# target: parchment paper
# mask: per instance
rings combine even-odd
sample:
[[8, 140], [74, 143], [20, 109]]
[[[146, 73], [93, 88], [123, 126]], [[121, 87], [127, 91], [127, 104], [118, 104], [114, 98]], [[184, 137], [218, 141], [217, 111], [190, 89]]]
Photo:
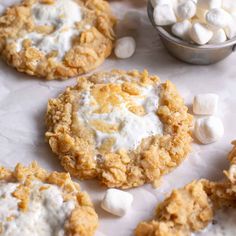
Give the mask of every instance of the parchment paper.
[[[125, 0], [123, 1], [110, 1], [115, 14], [120, 18], [129, 10], [136, 10], [140, 17], [141, 22], [136, 30], [129, 31], [123, 26], [119, 25], [118, 36], [133, 35], [137, 42], [137, 49], [135, 54], [132, 58], [125, 60], [119, 60], [112, 56], [97, 70], [126, 69], [147, 69], [152, 73], [159, 75], [162, 80], [170, 80], [175, 83], [188, 105], [191, 105], [194, 94], [209, 92], [217, 93], [220, 97], [220, 106], [217, 115], [222, 118], [225, 129], [225, 135], [219, 142], [209, 145], [200, 145], [194, 142], [192, 152], [179, 168], [163, 178], [160, 188], [154, 189], [148, 185], [130, 190], [134, 197], [134, 203], [128, 214], [122, 218], [115, 217], [103, 211], [99, 206], [106, 189], [101, 187], [97, 181], [88, 181], [80, 182], [83, 189], [89, 192], [100, 218], [100, 225], [96, 236], [128, 236], [133, 235], [133, 230], [140, 221], [152, 217], [156, 205], [174, 188], [180, 187], [194, 179], [205, 177], [214, 180], [219, 179], [223, 177], [222, 171], [228, 167], [226, 156], [231, 147], [230, 143], [236, 136], [236, 53], [220, 63], [209, 66], [195, 66], [182, 63], [169, 55], [163, 47], [156, 32], [150, 24], [146, 14], [146, 0]], [[0, 60], [0, 164], [9, 167], [14, 167], [17, 162], [28, 164], [34, 160], [44, 167], [50, 170], [62, 170], [57, 159], [51, 152], [47, 144], [44, 140], [44, 116], [48, 99], [56, 96], [68, 86], [76, 84], [76, 78], [65, 81], [46, 81], [38, 79], [19, 73]], [[4, 6], [21, 0], [0, 0], [0, 11], [4, 11]]]

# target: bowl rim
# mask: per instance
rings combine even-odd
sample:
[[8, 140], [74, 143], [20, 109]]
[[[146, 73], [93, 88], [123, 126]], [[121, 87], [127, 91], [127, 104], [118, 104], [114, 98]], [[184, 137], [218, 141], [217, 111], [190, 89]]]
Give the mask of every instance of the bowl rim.
[[181, 45], [183, 47], [202, 50], [207, 49], [213, 49], [222, 48], [226, 47], [233, 46], [233, 51], [236, 50], [236, 37], [233, 38], [222, 43], [216, 44], [209, 44], [203, 45], [191, 44], [186, 41], [180, 39], [174, 36], [167, 31], [162, 27], [155, 24], [153, 16], [153, 9], [154, 9], [151, 3], [151, 0], [148, 0], [147, 7], [148, 16], [153, 26], [158, 32], [161, 36], [175, 44]]

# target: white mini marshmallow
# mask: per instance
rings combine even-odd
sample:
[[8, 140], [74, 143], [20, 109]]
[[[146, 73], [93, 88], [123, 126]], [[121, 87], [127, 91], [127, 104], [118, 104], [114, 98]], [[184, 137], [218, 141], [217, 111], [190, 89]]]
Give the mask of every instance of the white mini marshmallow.
[[140, 19], [140, 13], [137, 11], [132, 10], [134, 11], [129, 11], [124, 15], [123, 22], [122, 22], [125, 26], [126, 27], [129, 29], [136, 29], [140, 27], [141, 20]]
[[117, 57], [123, 59], [129, 58], [130, 57], [134, 54], [136, 47], [136, 43], [133, 37], [124, 37], [122, 38], [121, 38], [116, 41], [115, 48], [114, 52]]
[[102, 201], [101, 206], [104, 210], [114, 215], [120, 216], [124, 216], [128, 211], [131, 206], [133, 201], [133, 197], [130, 193], [115, 189], [108, 189]]
[[191, 28], [192, 25], [190, 21], [189, 20], [185, 20], [182, 22], [178, 22], [173, 25], [171, 29], [173, 34], [178, 37], [184, 40], [189, 40], [189, 32]]
[[176, 12], [178, 19], [183, 20], [192, 18], [196, 13], [196, 5], [192, 0], [188, 0], [184, 2], [178, 6]]
[[232, 17], [230, 19], [228, 26], [224, 28], [226, 34], [229, 39], [233, 39], [231, 38], [236, 37], [236, 16], [232, 15]]
[[216, 29], [223, 28], [224, 28], [229, 25], [231, 16], [230, 15], [229, 13], [222, 9], [216, 8], [217, 9], [213, 9], [209, 10], [207, 14], [206, 15], [206, 22], [212, 27]]
[[210, 117], [206, 117], [196, 120], [195, 124], [194, 133], [196, 138], [203, 144], [209, 144], [217, 141], [223, 136], [224, 132], [224, 128], [222, 122], [219, 118], [212, 116]]
[[194, 97], [193, 104], [193, 110], [194, 114], [201, 115], [212, 115], [217, 111], [219, 96], [216, 94], [211, 93], [208, 93], [204, 94], [199, 94]]
[[196, 43], [200, 45], [203, 45], [209, 42], [213, 35], [213, 32], [207, 28], [207, 26], [201, 23], [194, 23], [190, 31], [190, 36], [192, 40]]
[[208, 43], [211, 44], [217, 44], [225, 42], [227, 39], [227, 37], [224, 30], [222, 29], [218, 29], [220, 30], [215, 31], [212, 38], [211, 39]]
[[215, 8], [221, 8], [222, 4], [222, 0], [198, 0], [197, 5], [197, 7], [204, 9], [208, 9], [207, 10]]
[[232, 12], [236, 12], [236, 1], [234, 0], [223, 0], [222, 3], [222, 8], [229, 12], [234, 13]]
[[169, 5], [172, 5], [173, 4], [172, 0], [151, 0], [151, 3], [154, 9], [157, 5], [167, 5], [165, 4]]
[[153, 15], [155, 23], [160, 26], [170, 25], [176, 22], [177, 20], [172, 6], [165, 4], [167, 5], [157, 5], [154, 9]]

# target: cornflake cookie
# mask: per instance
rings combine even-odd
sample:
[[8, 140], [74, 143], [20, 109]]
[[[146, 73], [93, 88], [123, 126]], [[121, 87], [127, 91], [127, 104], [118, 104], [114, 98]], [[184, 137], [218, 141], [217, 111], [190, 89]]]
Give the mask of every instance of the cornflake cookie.
[[69, 173], [62, 173], [54, 172], [50, 173], [38, 166], [35, 161], [28, 167], [18, 164], [13, 172], [0, 166], [0, 235], [5, 236], [10, 235], [14, 236], [18, 235], [27, 236], [61, 236], [66, 235], [70, 236], [74, 235], [87, 236], [93, 236], [98, 224], [98, 219], [88, 195], [80, 190], [79, 184], [72, 182]]
[[187, 112], [187, 108], [175, 87], [169, 80], [162, 85], [158, 77], [149, 75], [147, 71], [141, 73], [137, 71], [128, 72], [122, 71], [113, 71], [109, 73], [97, 73], [88, 77], [80, 78], [77, 85], [69, 88], [57, 98], [49, 100], [46, 118], [47, 129], [46, 136], [53, 152], [57, 154], [64, 168], [73, 175], [83, 179], [97, 178], [105, 185], [109, 187], [126, 188], [136, 187], [148, 182], [157, 185], [162, 175], [169, 172], [181, 163], [190, 150], [191, 137], [190, 132], [192, 117]]
[[135, 236], [224, 236], [222, 235], [232, 236], [236, 235], [236, 226], [235, 222], [236, 214], [236, 141], [233, 141], [234, 147], [229, 155], [229, 159], [231, 163], [230, 169], [224, 172], [227, 177], [227, 179], [221, 182], [214, 182], [204, 179], [192, 182], [183, 188], [173, 191], [170, 196], [159, 205], [156, 210], [156, 215], [153, 220], [146, 222], [141, 222], [135, 230]]
[[47, 79], [65, 79], [76, 75], [85, 73], [99, 66], [111, 53], [113, 44], [114, 36], [113, 27], [115, 20], [111, 13], [109, 5], [106, 1], [102, 0], [23, 0], [20, 4], [11, 7], [7, 9], [4, 15], [0, 17], [0, 49], [2, 57], [11, 65], [21, 72], [36, 76], [43, 77]]

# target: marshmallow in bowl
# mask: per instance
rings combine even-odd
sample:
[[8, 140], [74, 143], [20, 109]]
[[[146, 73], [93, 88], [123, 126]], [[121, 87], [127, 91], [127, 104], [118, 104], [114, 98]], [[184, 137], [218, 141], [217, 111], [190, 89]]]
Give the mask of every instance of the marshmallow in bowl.
[[217, 29], [226, 27], [229, 24], [230, 18], [231, 17], [229, 13], [224, 10], [220, 8], [217, 8], [209, 10], [207, 14], [206, 15], [206, 21], [210, 27], [213, 27], [213, 29]]
[[236, 1], [234, 0], [223, 0], [222, 3], [222, 8], [231, 13], [236, 12]]
[[184, 2], [180, 4], [179, 4], [176, 10], [176, 12], [178, 19], [183, 20], [189, 19], [193, 17], [194, 16], [195, 16], [197, 8], [196, 9], [196, 5], [192, 0], [188, 0]]
[[154, 19], [154, 21], [157, 25], [162, 26], [171, 25], [177, 21], [173, 8], [171, 5], [166, 4], [164, 5], [157, 5], [154, 9], [153, 15]]
[[224, 128], [222, 122], [219, 118], [212, 116], [211, 117], [207, 117], [201, 118], [196, 120], [194, 130], [195, 137], [203, 144], [209, 144], [217, 141], [223, 136], [224, 132]]
[[134, 38], [132, 37], [126, 36], [128, 37], [123, 37], [119, 39], [116, 41], [114, 53], [115, 53], [116, 57], [123, 59], [129, 58], [130, 57], [134, 54], [136, 47], [136, 43]]
[[171, 30], [174, 35], [184, 40], [189, 40], [189, 32], [191, 28], [192, 25], [190, 21], [188, 20], [183, 20], [185, 21], [175, 23], [172, 27]]
[[210, 30], [208, 28], [205, 24], [200, 23], [196, 22], [198, 23], [194, 23], [190, 31], [190, 36], [193, 41], [194, 42], [200, 45], [203, 45], [209, 42], [213, 35], [213, 32]]
[[[154, 7], [153, 17], [156, 24], [160, 26], [171, 26], [171, 30], [172, 34], [183, 40], [200, 45], [211, 44], [217, 44], [222, 43], [232, 38], [236, 37], [236, 0], [165, 0], [151, 0]], [[190, 25], [186, 20], [187, 20], [192, 24], [189, 30], [188, 28]]]
[[116, 189], [108, 189], [106, 192], [101, 204], [101, 207], [106, 211], [114, 215], [119, 216], [124, 216], [128, 211], [131, 206], [133, 201], [133, 197], [130, 193], [126, 192]]
[[207, 93], [203, 94], [199, 94], [194, 97], [193, 104], [193, 110], [194, 114], [199, 115], [212, 115], [217, 111], [219, 96], [216, 94], [210, 93]]
[[224, 29], [226, 34], [228, 38], [229, 39], [233, 39], [231, 38], [236, 37], [236, 15], [232, 15], [230, 19], [229, 23]]
[[[197, 7], [201, 8], [202, 9], [208, 9], [221, 8], [222, 4], [222, 0], [198, 0], [197, 3]], [[233, 1], [235, 0], [231, 0]]]
[[214, 31], [214, 33], [211, 39], [208, 43], [211, 44], [217, 44], [225, 42], [227, 39], [227, 37], [225, 31], [222, 29], [218, 29], [220, 30]]

